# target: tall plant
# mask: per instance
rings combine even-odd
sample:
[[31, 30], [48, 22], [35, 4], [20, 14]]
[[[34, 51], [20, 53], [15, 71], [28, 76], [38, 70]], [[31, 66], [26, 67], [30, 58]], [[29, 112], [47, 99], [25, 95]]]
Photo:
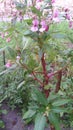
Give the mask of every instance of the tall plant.
[[[8, 48], [8, 49], [10, 53], [12, 57], [13, 55], [13, 63], [9, 60], [6, 65], [7, 68], [11, 67], [14, 63], [18, 65], [23, 68], [24, 72], [24, 78], [25, 82], [22, 82], [18, 87], [19, 90], [24, 83], [24, 86], [29, 86], [29, 89], [31, 89], [31, 93], [30, 100], [28, 106], [28, 111], [24, 114], [23, 119], [24, 119], [28, 122], [34, 119], [35, 119], [35, 123], [34, 130], [44, 130], [45, 127], [48, 122], [50, 125], [50, 129], [53, 130], [60, 130], [60, 122], [61, 116], [65, 111], [65, 113], [70, 112], [68, 107], [67, 109], [67, 103], [71, 103], [72, 99], [65, 95], [61, 95], [60, 92], [62, 79], [66, 78], [67, 73], [67, 69], [69, 66], [70, 60], [71, 59], [67, 60], [67, 56], [64, 49], [65, 46], [63, 45], [61, 39], [67, 38], [66, 37], [66, 35], [62, 33], [57, 29], [57, 25], [64, 19], [66, 18], [71, 24], [70, 28], [71, 26], [72, 28], [72, 23], [67, 9], [66, 8], [62, 14], [61, 10], [54, 7], [55, 0], [35, 0], [30, 3], [30, 4], [26, 1], [22, 3], [20, 3], [16, 2], [16, 6], [19, 11], [20, 21], [21, 23], [17, 29], [16, 21], [17, 23], [17, 14], [14, 15], [12, 20], [11, 27], [13, 27], [13, 29], [9, 30], [15, 33], [16, 34], [12, 36], [14, 36], [17, 43], [16, 49], [14, 49]], [[19, 45], [21, 41], [22, 45]], [[59, 38], [60, 40], [56, 40]], [[28, 16], [27, 17], [27, 18], [24, 17]], [[60, 43], [61, 40], [61, 44]]]

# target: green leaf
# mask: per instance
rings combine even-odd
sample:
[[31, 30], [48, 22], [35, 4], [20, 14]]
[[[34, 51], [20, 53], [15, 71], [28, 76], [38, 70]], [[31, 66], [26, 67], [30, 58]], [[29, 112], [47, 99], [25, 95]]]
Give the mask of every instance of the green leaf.
[[15, 50], [9, 47], [7, 47], [9, 53], [11, 57], [16, 59], [16, 52], [14, 51]]
[[65, 34], [61, 34], [57, 33], [59, 34], [53, 34], [52, 37], [55, 38], [62, 39], [66, 38]]
[[33, 117], [35, 115], [36, 111], [32, 110], [28, 110], [23, 116], [23, 119], [25, 119]]
[[65, 108], [56, 107], [51, 109], [54, 113], [56, 113], [67, 112], [67, 109]]
[[33, 92], [35, 95], [37, 102], [42, 104], [46, 106], [47, 104], [47, 100], [45, 96], [42, 92], [39, 91], [41, 90], [33, 89]]
[[58, 94], [53, 95], [55, 94], [53, 94], [49, 95], [49, 97], [47, 99], [48, 103], [53, 101], [54, 100], [55, 100], [60, 97], [59, 96]]
[[0, 128], [4, 128], [5, 126], [3, 121], [1, 119], [0, 121]]
[[66, 104], [71, 101], [68, 99], [61, 99], [63, 100], [58, 100], [53, 102], [52, 105], [55, 106], [61, 106]]
[[50, 123], [55, 127], [55, 130], [61, 130], [59, 120], [56, 114], [51, 111], [49, 114], [48, 118]]
[[7, 110], [2, 110], [3, 115], [4, 114], [7, 114]]
[[23, 81], [17, 86], [17, 90], [21, 88], [25, 83], [25, 81]]
[[41, 11], [34, 7], [31, 7], [32, 12], [36, 14], [40, 17], [42, 14], [42, 12], [39, 12]]
[[44, 130], [46, 123], [46, 117], [43, 115], [39, 113], [38, 113], [35, 119], [35, 123], [34, 130]]

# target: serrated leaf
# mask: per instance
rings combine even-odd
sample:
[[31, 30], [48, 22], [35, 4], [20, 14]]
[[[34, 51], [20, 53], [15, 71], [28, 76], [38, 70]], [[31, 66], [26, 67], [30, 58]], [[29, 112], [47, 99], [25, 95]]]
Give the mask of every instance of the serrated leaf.
[[33, 117], [34, 114], [35, 116], [36, 111], [34, 110], [29, 110], [23, 115], [23, 119], [25, 119]]
[[43, 115], [39, 113], [38, 113], [35, 119], [35, 123], [34, 130], [44, 130], [46, 123], [46, 117]]
[[48, 116], [49, 121], [55, 128], [55, 130], [61, 130], [59, 120], [56, 114], [51, 111]]
[[68, 99], [61, 99], [63, 100], [58, 100], [53, 102], [52, 105], [55, 106], [61, 106], [66, 104], [71, 101]]

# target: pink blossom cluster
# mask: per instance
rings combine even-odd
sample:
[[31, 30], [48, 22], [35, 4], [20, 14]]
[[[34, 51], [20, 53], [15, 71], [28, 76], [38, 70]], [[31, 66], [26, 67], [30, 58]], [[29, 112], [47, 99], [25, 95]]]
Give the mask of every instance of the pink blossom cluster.
[[11, 60], [8, 60], [5, 66], [7, 67], [5, 68], [8, 68], [12, 66]]
[[66, 18], [69, 22], [69, 27], [72, 28], [73, 28], [73, 20], [71, 14], [70, 16], [70, 12], [68, 8], [63, 9], [65, 10], [65, 16]]
[[32, 31], [33, 32], [37, 32], [37, 31], [41, 32], [48, 31], [49, 27], [45, 20], [41, 20], [41, 21], [40, 23], [38, 19], [34, 19], [32, 22], [31, 32]]
[[3, 33], [2, 31], [0, 34], [1, 38], [6, 39], [6, 42], [10, 42], [11, 40], [12, 39], [8, 36], [8, 32]]

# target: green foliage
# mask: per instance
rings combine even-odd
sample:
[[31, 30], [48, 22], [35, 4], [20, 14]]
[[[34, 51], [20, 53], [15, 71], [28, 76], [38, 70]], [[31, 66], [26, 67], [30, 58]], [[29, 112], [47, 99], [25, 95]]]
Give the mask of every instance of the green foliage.
[[[72, 79], [73, 73], [73, 50], [67, 46], [66, 42], [69, 41], [73, 42], [72, 35], [73, 37], [73, 30], [69, 30], [68, 26], [67, 28], [68, 23], [64, 20], [62, 23], [50, 25], [48, 31], [43, 32], [39, 32], [39, 29], [37, 32], [33, 32], [29, 29], [32, 25], [32, 21], [34, 19], [29, 17], [28, 19], [24, 19], [22, 22], [18, 22], [16, 18], [10, 23], [5, 23], [5, 27], [3, 22], [0, 28], [4, 33], [8, 31], [8, 35], [3, 39], [0, 37], [1, 46], [0, 53], [1, 53], [0, 60], [1, 65], [0, 68], [0, 99], [0, 103], [1, 103], [5, 100], [7, 100], [11, 107], [12, 108], [18, 107], [22, 110], [23, 119], [28, 123], [32, 121], [36, 121], [35, 122], [34, 130], [44, 130], [46, 126], [47, 122], [49, 122], [51, 126], [55, 127], [55, 130], [60, 130], [61, 123], [60, 119], [64, 118], [64, 114], [66, 114], [68, 119], [69, 119], [69, 125], [72, 126], [73, 124], [73, 119], [72, 115], [73, 109], [73, 105], [72, 101], [73, 97], [73, 77]], [[41, 11], [37, 9], [33, 6], [28, 9], [27, 6], [27, 0], [26, 3], [16, 2], [17, 9], [21, 11], [22, 11], [23, 16], [27, 11], [28, 13], [32, 11], [33, 14], [37, 15], [39, 22], [44, 18], [45, 20], [46, 15], [42, 14], [42, 13], [45, 7], [47, 10], [46, 4], [43, 6]], [[7, 63], [8, 60], [11, 60], [12, 65], [10, 68], [6, 68], [2, 61], [3, 54], [2, 56], [2, 54], [4, 50], [5, 52], [5, 62]], [[7, 43], [6, 40], [9, 36], [11, 39], [10, 43]], [[0, 125], [4, 128], [3, 123], [1, 120]], [[62, 72], [62, 77], [59, 76], [61, 70]], [[49, 0], [45, 0], [45, 2], [52, 2]], [[56, 93], [56, 91], [57, 86], [58, 87], [58, 91]], [[19, 59], [17, 59], [17, 56], [19, 56]], [[52, 8], [51, 5], [49, 8]], [[39, 27], [41, 26], [40, 24]]]
[[34, 130], [38, 130], [36, 129], [40, 130], [44, 130], [46, 123], [46, 117], [40, 113], [39, 113], [36, 115], [35, 122]]
[[48, 116], [50, 123], [54, 126], [56, 130], [61, 130], [59, 120], [56, 114], [51, 111]]

